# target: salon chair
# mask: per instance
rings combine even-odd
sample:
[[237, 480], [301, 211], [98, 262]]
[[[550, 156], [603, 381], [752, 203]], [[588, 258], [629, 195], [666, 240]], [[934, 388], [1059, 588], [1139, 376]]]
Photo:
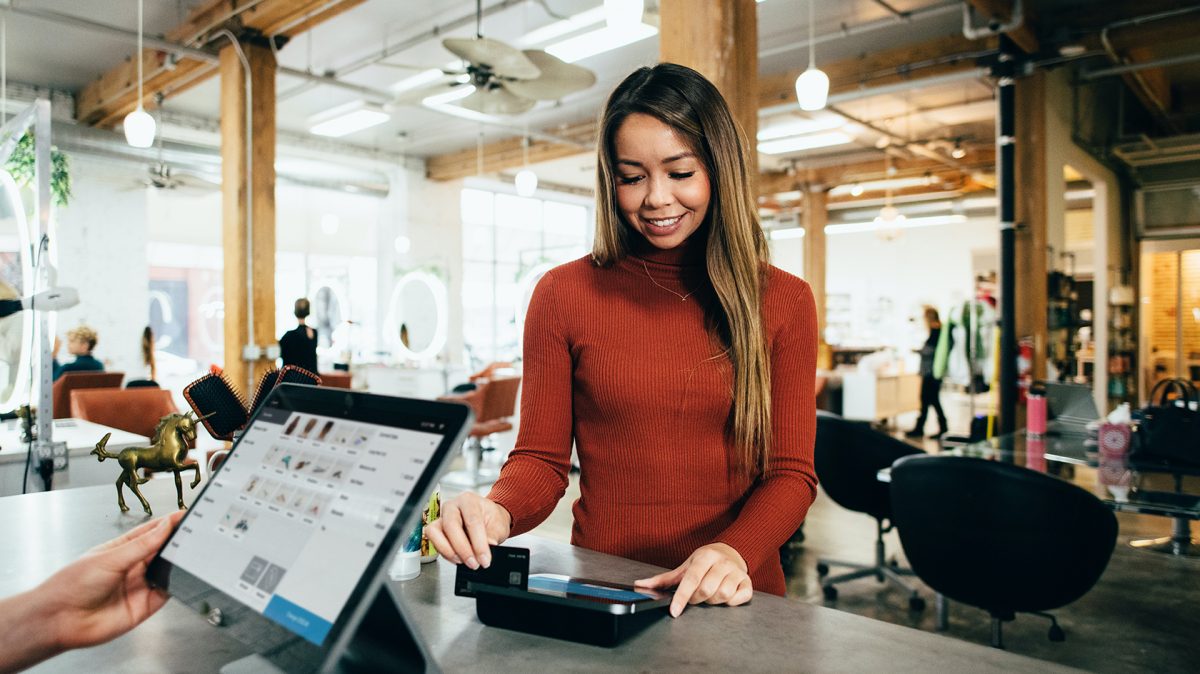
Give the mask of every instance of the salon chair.
[[53, 383], [52, 394], [52, 402], [55, 419], [66, 418], [72, 416], [71, 405], [71, 391], [85, 389], [120, 389], [125, 374], [121, 372], [65, 372]]
[[170, 391], [159, 388], [140, 387], [121, 389], [94, 389], [72, 390], [70, 396], [70, 416], [143, 436], [153, 440], [154, 431], [162, 417], [179, 411], [174, 402]]
[[348, 372], [337, 372], [331, 373], [328, 372], [319, 374], [321, 381], [321, 386], [348, 389], [352, 388], [352, 375]]
[[494, 482], [498, 476], [498, 469], [483, 468], [483, 453], [493, 449], [493, 435], [513, 429], [511, 418], [515, 412], [521, 380], [521, 376], [504, 376], [485, 380], [479, 380], [477, 389], [463, 394], [442, 396], [439, 400], [464, 402], [472, 406], [476, 416], [463, 449], [466, 466], [464, 470], [450, 472], [442, 480], [443, 484], [466, 489], [472, 489]]
[[901, 459], [891, 469], [891, 511], [906, 556], [917, 576], [945, 598], [989, 611], [992, 621], [992, 646], [1003, 649], [1002, 622], [1014, 620], [1018, 611], [1050, 619], [1049, 640], [1062, 642], [1066, 635], [1048, 611], [1075, 602], [1093, 587], [1106, 567], [1117, 539], [1117, 517], [1098, 498], [1071, 483], [1016, 465], [983, 459], [952, 456], [915, 456]]
[[[903, 457], [924, 453], [909, 444], [873, 429], [866, 424], [853, 422], [831, 413], [818, 410], [814, 462], [819, 482], [827, 495], [844, 508], [871, 516], [876, 522], [875, 553], [872, 565], [821, 558], [816, 566], [826, 600], [835, 601], [838, 595], [837, 584], [865, 577], [874, 577], [880, 582], [888, 581], [904, 590], [908, 596], [909, 609], [916, 611], [925, 610], [925, 600], [918, 595], [916, 587], [904, 577], [913, 575], [912, 571], [901, 567], [893, 560], [887, 560], [884, 535], [894, 527], [888, 484], [878, 480], [878, 473]], [[852, 571], [829, 577], [831, 566], [847, 567]]]

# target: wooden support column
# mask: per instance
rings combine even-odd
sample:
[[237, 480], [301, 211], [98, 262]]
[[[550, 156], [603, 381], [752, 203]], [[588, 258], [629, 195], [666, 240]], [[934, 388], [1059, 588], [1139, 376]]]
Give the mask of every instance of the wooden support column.
[[1033, 337], [1035, 352], [1032, 371], [1034, 379], [1045, 379], [1048, 339], [1048, 250], [1048, 206], [1047, 193], [1050, 177], [1047, 170], [1046, 86], [1044, 73], [1038, 71], [1028, 76], [1016, 79], [1015, 119], [1017, 140], [1015, 154], [1016, 215], [1017, 231], [1015, 241], [1016, 277], [1016, 338]]
[[809, 283], [815, 300], [819, 341], [823, 343], [826, 308], [826, 238], [825, 229], [828, 219], [828, 193], [822, 185], [810, 185], [804, 192], [803, 226], [805, 232], [803, 270], [805, 280]]
[[758, 105], [757, 21], [755, 0], [661, 0], [659, 5], [660, 25], [660, 60], [690, 67], [701, 73], [713, 83], [725, 98], [746, 139], [751, 181], [757, 182], [757, 157], [756, 144]]
[[[223, 217], [225, 373], [229, 380], [249, 396], [253, 393], [251, 383], [274, 364], [262, 358], [249, 362], [242, 359], [243, 347], [251, 343], [263, 348], [276, 343], [275, 326], [275, 230], [276, 62], [269, 45], [244, 42], [241, 46], [249, 63], [251, 78], [250, 96], [252, 128], [247, 129], [247, 93], [242, 62], [234, 46], [228, 44], [220, 50]], [[248, 304], [248, 290], [252, 290], [252, 311]], [[253, 342], [248, 341], [251, 324], [253, 328]], [[246, 163], [248, 149], [251, 154], [249, 168]], [[247, 187], [248, 167], [250, 171], [249, 191]], [[248, 203], [252, 217], [248, 218]]]

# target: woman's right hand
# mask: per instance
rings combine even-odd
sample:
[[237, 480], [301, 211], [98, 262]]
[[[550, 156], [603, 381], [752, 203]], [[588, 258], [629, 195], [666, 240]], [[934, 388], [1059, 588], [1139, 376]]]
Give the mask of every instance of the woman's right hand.
[[472, 492], [468, 492], [442, 503], [440, 517], [426, 528], [426, 534], [440, 554], [456, 564], [465, 563], [470, 569], [487, 568], [491, 562], [490, 545], [498, 545], [507, 539], [511, 531], [512, 520], [508, 511], [497, 503]]

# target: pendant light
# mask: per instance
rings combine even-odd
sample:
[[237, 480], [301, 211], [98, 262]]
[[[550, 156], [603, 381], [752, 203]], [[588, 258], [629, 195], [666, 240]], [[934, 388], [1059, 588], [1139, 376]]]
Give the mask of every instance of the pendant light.
[[535, 172], [528, 168], [528, 159], [529, 137], [525, 136], [522, 143], [523, 151], [523, 162], [524, 168], [517, 173], [514, 180], [515, 187], [519, 196], [524, 197], [531, 197], [535, 194], [538, 183], [538, 178]]
[[143, 108], [143, 5], [143, 0], [138, 0], [138, 26], [137, 49], [136, 55], [138, 76], [138, 88], [137, 107], [124, 118], [123, 127], [127, 142], [133, 147], [142, 148], [150, 148], [153, 144], [156, 131], [156, 122]]
[[795, 85], [798, 101], [802, 110], [813, 111], [825, 108], [829, 91], [829, 77], [823, 72], [815, 67], [815, 41], [814, 6], [817, 0], [809, 0], [809, 62], [808, 67], [797, 79]]
[[[898, 237], [906, 217], [892, 204], [892, 184], [888, 180], [885, 192], [885, 204], [881, 209], [878, 216], [874, 219], [873, 223], [879, 236], [885, 240], [890, 241]], [[886, 174], [892, 175], [891, 155], [885, 155], [887, 167]]]

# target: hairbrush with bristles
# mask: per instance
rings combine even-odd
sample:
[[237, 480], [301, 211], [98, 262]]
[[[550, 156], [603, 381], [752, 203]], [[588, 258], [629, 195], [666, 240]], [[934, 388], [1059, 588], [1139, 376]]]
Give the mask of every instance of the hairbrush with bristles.
[[275, 388], [282, 383], [292, 383], [312, 385], [321, 385], [321, 379], [317, 375], [297, 366], [288, 365], [280, 370], [269, 370], [263, 374], [256, 389], [251, 406], [245, 400], [223, 376], [208, 374], [185, 387], [183, 392], [184, 396], [211, 435], [216, 439], [232, 440], [235, 433], [243, 429], [253, 415]]
[[245, 426], [248, 416], [245, 400], [224, 377], [211, 374], [207, 374], [183, 388], [183, 395], [212, 437], [223, 440], [231, 440], [236, 432]]

